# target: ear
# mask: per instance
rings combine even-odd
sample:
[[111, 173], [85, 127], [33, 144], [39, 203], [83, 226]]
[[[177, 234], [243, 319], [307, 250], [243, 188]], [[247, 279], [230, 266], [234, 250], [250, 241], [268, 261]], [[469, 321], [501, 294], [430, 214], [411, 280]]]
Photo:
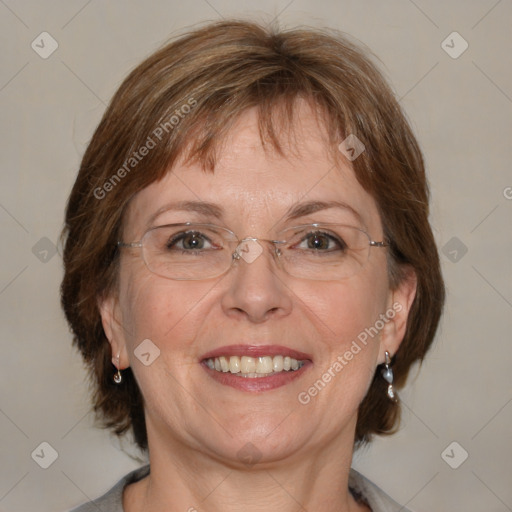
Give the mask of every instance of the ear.
[[389, 291], [388, 300], [388, 308], [385, 314], [388, 320], [381, 332], [380, 342], [379, 365], [385, 361], [385, 351], [388, 351], [392, 357], [397, 352], [406, 332], [407, 321], [412, 304], [416, 295], [417, 283], [417, 277], [413, 268], [407, 265], [403, 270], [403, 277], [398, 286], [394, 289]]
[[[124, 330], [122, 326], [122, 319], [119, 302], [118, 298], [113, 294], [103, 298], [98, 299], [98, 307], [101, 316], [103, 328], [106, 336], [112, 348], [112, 362], [118, 369], [122, 370], [130, 366], [129, 361]], [[119, 355], [119, 361], [116, 359]]]

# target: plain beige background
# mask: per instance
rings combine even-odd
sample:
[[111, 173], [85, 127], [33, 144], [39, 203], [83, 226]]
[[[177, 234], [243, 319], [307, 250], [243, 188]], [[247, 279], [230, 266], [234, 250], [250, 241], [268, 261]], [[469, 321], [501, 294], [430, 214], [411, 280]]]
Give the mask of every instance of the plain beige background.
[[[139, 463], [128, 455], [134, 451], [92, 425], [85, 375], [60, 309], [58, 289], [62, 271], [60, 256], [53, 251], [61, 228], [65, 203], [87, 143], [109, 99], [129, 71], [168, 38], [203, 21], [235, 16], [269, 22], [277, 16], [282, 26], [310, 25], [339, 28], [358, 38], [380, 57], [381, 65], [406, 110], [425, 153], [432, 191], [432, 221], [442, 257], [448, 293], [446, 313], [435, 345], [419, 373], [414, 371], [408, 387], [400, 394], [404, 403], [403, 429], [393, 438], [379, 439], [355, 457], [354, 465], [400, 502], [417, 512], [503, 512], [512, 510], [512, 349], [512, 255], [511, 230], [512, 213], [511, 130], [512, 106], [512, 3], [508, 0], [436, 1], [418, 0], [261, 0], [257, 2], [228, 0], [144, 1], [55, 0], [42, 2], [0, 0], [0, 34], [2, 62], [0, 73], [1, 139], [0, 218], [1, 234], [0, 301], [1, 321], [0, 398], [0, 512], [63, 511], [100, 494]], [[40, 468], [42, 448], [49, 463], [53, 452], [43, 442], [49, 443], [58, 458], [46, 469]], [[47, 31], [59, 46], [50, 56], [51, 40], [40, 33]]]

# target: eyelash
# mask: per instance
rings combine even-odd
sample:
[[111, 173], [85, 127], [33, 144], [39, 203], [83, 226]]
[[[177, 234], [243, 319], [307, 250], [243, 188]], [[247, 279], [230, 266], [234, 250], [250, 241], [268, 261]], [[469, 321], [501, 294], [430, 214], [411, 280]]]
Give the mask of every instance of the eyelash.
[[[298, 243], [300, 243], [307, 241], [308, 237], [322, 236], [327, 238], [330, 241], [334, 242], [342, 250], [346, 249], [346, 245], [342, 239], [331, 233], [324, 231], [316, 231], [307, 233]], [[332, 251], [332, 248], [322, 252]]]
[[[289, 247], [293, 248], [303, 243], [308, 241], [311, 237], [320, 236], [326, 237], [330, 242], [334, 242], [341, 250], [346, 250], [346, 245], [344, 241], [331, 233], [324, 231], [311, 231], [313, 232], [306, 233], [300, 240]], [[176, 246], [180, 241], [183, 242], [187, 236], [198, 237], [196, 238], [207, 242], [212, 246], [214, 245], [210, 238], [200, 232], [182, 232], [175, 235], [171, 239], [166, 242], [166, 248], [170, 249]], [[194, 248], [190, 249], [186, 249], [180, 246], [179, 249], [185, 252], [194, 252]], [[327, 249], [324, 251], [317, 251], [320, 252], [330, 252], [335, 249]], [[204, 249], [203, 248], [195, 250], [197, 252]]]

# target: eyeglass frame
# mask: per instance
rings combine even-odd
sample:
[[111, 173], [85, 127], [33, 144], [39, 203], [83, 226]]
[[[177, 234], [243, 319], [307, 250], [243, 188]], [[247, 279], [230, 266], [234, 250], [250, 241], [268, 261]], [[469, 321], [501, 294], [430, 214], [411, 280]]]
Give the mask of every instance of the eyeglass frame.
[[[150, 272], [165, 279], [180, 281], [197, 281], [211, 279], [222, 276], [231, 269], [234, 261], [238, 261], [242, 258], [239, 249], [243, 243], [248, 241], [273, 243], [275, 251], [273, 251], [274, 257], [279, 262], [278, 265], [285, 273], [293, 277], [285, 268], [280, 257], [281, 253], [278, 248], [278, 244], [283, 244], [288, 242], [288, 240], [275, 240], [251, 237], [246, 237], [241, 239], [230, 229], [216, 224], [191, 222], [174, 223], [157, 226], [152, 227], [146, 230], [139, 241], [129, 242], [117, 241], [116, 246], [120, 248], [140, 248], [142, 260]], [[226, 270], [218, 274], [212, 276], [197, 278], [180, 278], [170, 277], [157, 273], [150, 268], [144, 256], [143, 238], [152, 231], [157, 229], [173, 226], [203, 226], [217, 228], [227, 232], [231, 234], [237, 242], [236, 248], [231, 255], [231, 261]], [[302, 224], [283, 229], [279, 233], [293, 229], [308, 227], [337, 226], [342, 226], [357, 230], [363, 233], [368, 239], [370, 248], [373, 247], [385, 248], [390, 246], [390, 241], [385, 239], [381, 241], [377, 241], [373, 240], [368, 232], [358, 227], [347, 224], [326, 222], [327, 223], [320, 223]], [[352, 277], [357, 274], [352, 274], [344, 278], [337, 279], [340, 280]], [[320, 281], [317, 279], [310, 279], [314, 281]], [[368, 251], [368, 259], [370, 253]]]

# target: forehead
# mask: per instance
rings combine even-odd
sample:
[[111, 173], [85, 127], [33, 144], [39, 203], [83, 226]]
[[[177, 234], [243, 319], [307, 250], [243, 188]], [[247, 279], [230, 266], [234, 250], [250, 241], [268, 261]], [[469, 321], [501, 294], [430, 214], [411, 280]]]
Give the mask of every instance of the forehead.
[[298, 101], [294, 125], [285, 135], [279, 134], [284, 156], [277, 153], [268, 142], [262, 143], [258, 127], [258, 116], [256, 108], [243, 113], [222, 142], [215, 168], [213, 173], [205, 172], [198, 163], [184, 165], [182, 161], [178, 161], [162, 180], [153, 183], [138, 193], [131, 201], [125, 219], [125, 233], [142, 235], [145, 229], [154, 225], [174, 221], [178, 222], [203, 220], [200, 212], [190, 213], [178, 213], [175, 207], [176, 203], [209, 203], [217, 206], [220, 220], [234, 230], [254, 230], [253, 234], [265, 232], [272, 227], [294, 207], [303, 202], [335, 202], [345, 204], [348, 208], [334, 208], [329, 210], [333, 221], [357, 224], [370, 231], [380, 232], [380, 220], [375, 201], [358, 182], [349, 161], [341, 156], [335, 160], [329, 150], [328, 135], [322, 122], [307, 103]]

